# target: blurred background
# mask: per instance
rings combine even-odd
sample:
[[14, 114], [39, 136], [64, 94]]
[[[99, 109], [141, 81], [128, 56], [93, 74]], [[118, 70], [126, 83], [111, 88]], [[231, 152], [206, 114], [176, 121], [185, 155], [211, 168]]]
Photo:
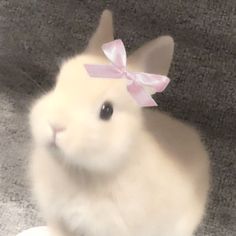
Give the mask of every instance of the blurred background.
[[197, 236], [231, 236], [236, 235], [236, 189], [235, 185], [236, 175], [236, 61], [236, 4], [235, 0], [135, 0], [117, 0], [111, 1], [79, 0], [0, 0], [0, 213], [0, 236], [12, 236], [24, 229], [44, 224], [30, 195], [26, 174], [30, 142], [30, 138], [27, 115], [32, 101], [44, 91], [49, 89], [53, 84], [61, 61], [82, 51], [96, 27], [101, 13], [106, 7], [114, 12], [115, 36], [123, 40], [129, 53], [147, 41], [161, 35], [170, 34], [175, 40], [176, 45], [174, 58], [169, 76], [173, 80], [164, 93], [154, 97], [158, 99], [159, 109], [167, 111], [177, 118], [185, 120], [198, 128], [211, 156], [212, 176], [212, 186], [206, 216], [198, 231]]

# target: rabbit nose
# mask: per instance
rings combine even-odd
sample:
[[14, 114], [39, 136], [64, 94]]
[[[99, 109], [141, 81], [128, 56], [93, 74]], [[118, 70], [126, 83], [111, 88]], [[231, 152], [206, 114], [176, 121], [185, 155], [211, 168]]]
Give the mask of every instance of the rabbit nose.
[[56, 134], [64, 131], [65, 129], [65, 127], [61, 125], [57, 124], [54, 124], [50, 123], [50, 126], [52, 130], [54, 135], [56, 135]]
[[52, 131], [52, 137], [51, 144], [53, 145], [57, 145], [57, 137], [58, 133], [60, 133], [64, 131], [65, 131], [65, 127], [61, 125], [55, 124], [53, 124], [49, 123], [50, 126]]

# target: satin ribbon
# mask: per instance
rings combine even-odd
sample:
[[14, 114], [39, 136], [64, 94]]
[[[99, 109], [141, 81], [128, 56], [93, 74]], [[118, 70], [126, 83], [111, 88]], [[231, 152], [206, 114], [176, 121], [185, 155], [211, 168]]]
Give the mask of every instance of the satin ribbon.
[[140, 72], [131, 72], [127, 71], [126, 67], [127, 59], [126, 51], [122, 40], [119, 39], [102, 45], [102, 49], [107, 58], [109, 59], [112, 64], [108, 65], [102, 65], [86, 64], [84, 65], [86, 70], [91, 77], [107, 78], [112, 79], [116, 79], [127, 78], [128, 82], [127, 89], [132, 96], [137, 102], [140, 106], [144, 107], [157, 106], [157, 103], [153, 99], [150, 94], [147, 93], [144, 88], [146, 86], [153, 88], [157, 92], [163, 92], [171, 80], [167, 77], [162, 75], [152, 74]]

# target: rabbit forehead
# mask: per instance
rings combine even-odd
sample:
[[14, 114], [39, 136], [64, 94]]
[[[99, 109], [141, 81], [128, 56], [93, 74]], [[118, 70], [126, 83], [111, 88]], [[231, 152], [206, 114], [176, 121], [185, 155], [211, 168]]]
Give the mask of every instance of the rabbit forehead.
[[101, 99], [111, 99], [120, 102], [126, 103], [130, 101], [133, 104], [132, 100], [126, 89], [127, 83], [126, 79], [98, 78], [94, 78], [90, 77], [85, 69], [84, 64], [107, 64], [109, 63], [105, 58], [88, 55], [80, 55], [65, 62], [62, 67], [58, 76], [57, 80], [57, 84], [54, 91], [58, 94], [62, 94], [68, 98], [85, 103], [85, 104], [93, 101], [97, 101]]

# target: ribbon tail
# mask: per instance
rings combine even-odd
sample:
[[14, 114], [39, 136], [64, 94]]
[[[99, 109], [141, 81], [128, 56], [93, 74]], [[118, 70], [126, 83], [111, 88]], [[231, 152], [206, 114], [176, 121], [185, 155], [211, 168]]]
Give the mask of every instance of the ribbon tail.
[[114, 79], [121, 78], [122, 76], [122, 72], [118, 69], [112, 65], [100, 65], [86, 64], [84, 65], [86, 70], [91, 77], [106, 78], [110, 78]]
[[145, 91], [143, 87], [133, 82], [127, 86], [127, 89], [132, 96], [140, 106], [144, 107], [148, 107], [157, 106], [157, 104], [151, 96]]

